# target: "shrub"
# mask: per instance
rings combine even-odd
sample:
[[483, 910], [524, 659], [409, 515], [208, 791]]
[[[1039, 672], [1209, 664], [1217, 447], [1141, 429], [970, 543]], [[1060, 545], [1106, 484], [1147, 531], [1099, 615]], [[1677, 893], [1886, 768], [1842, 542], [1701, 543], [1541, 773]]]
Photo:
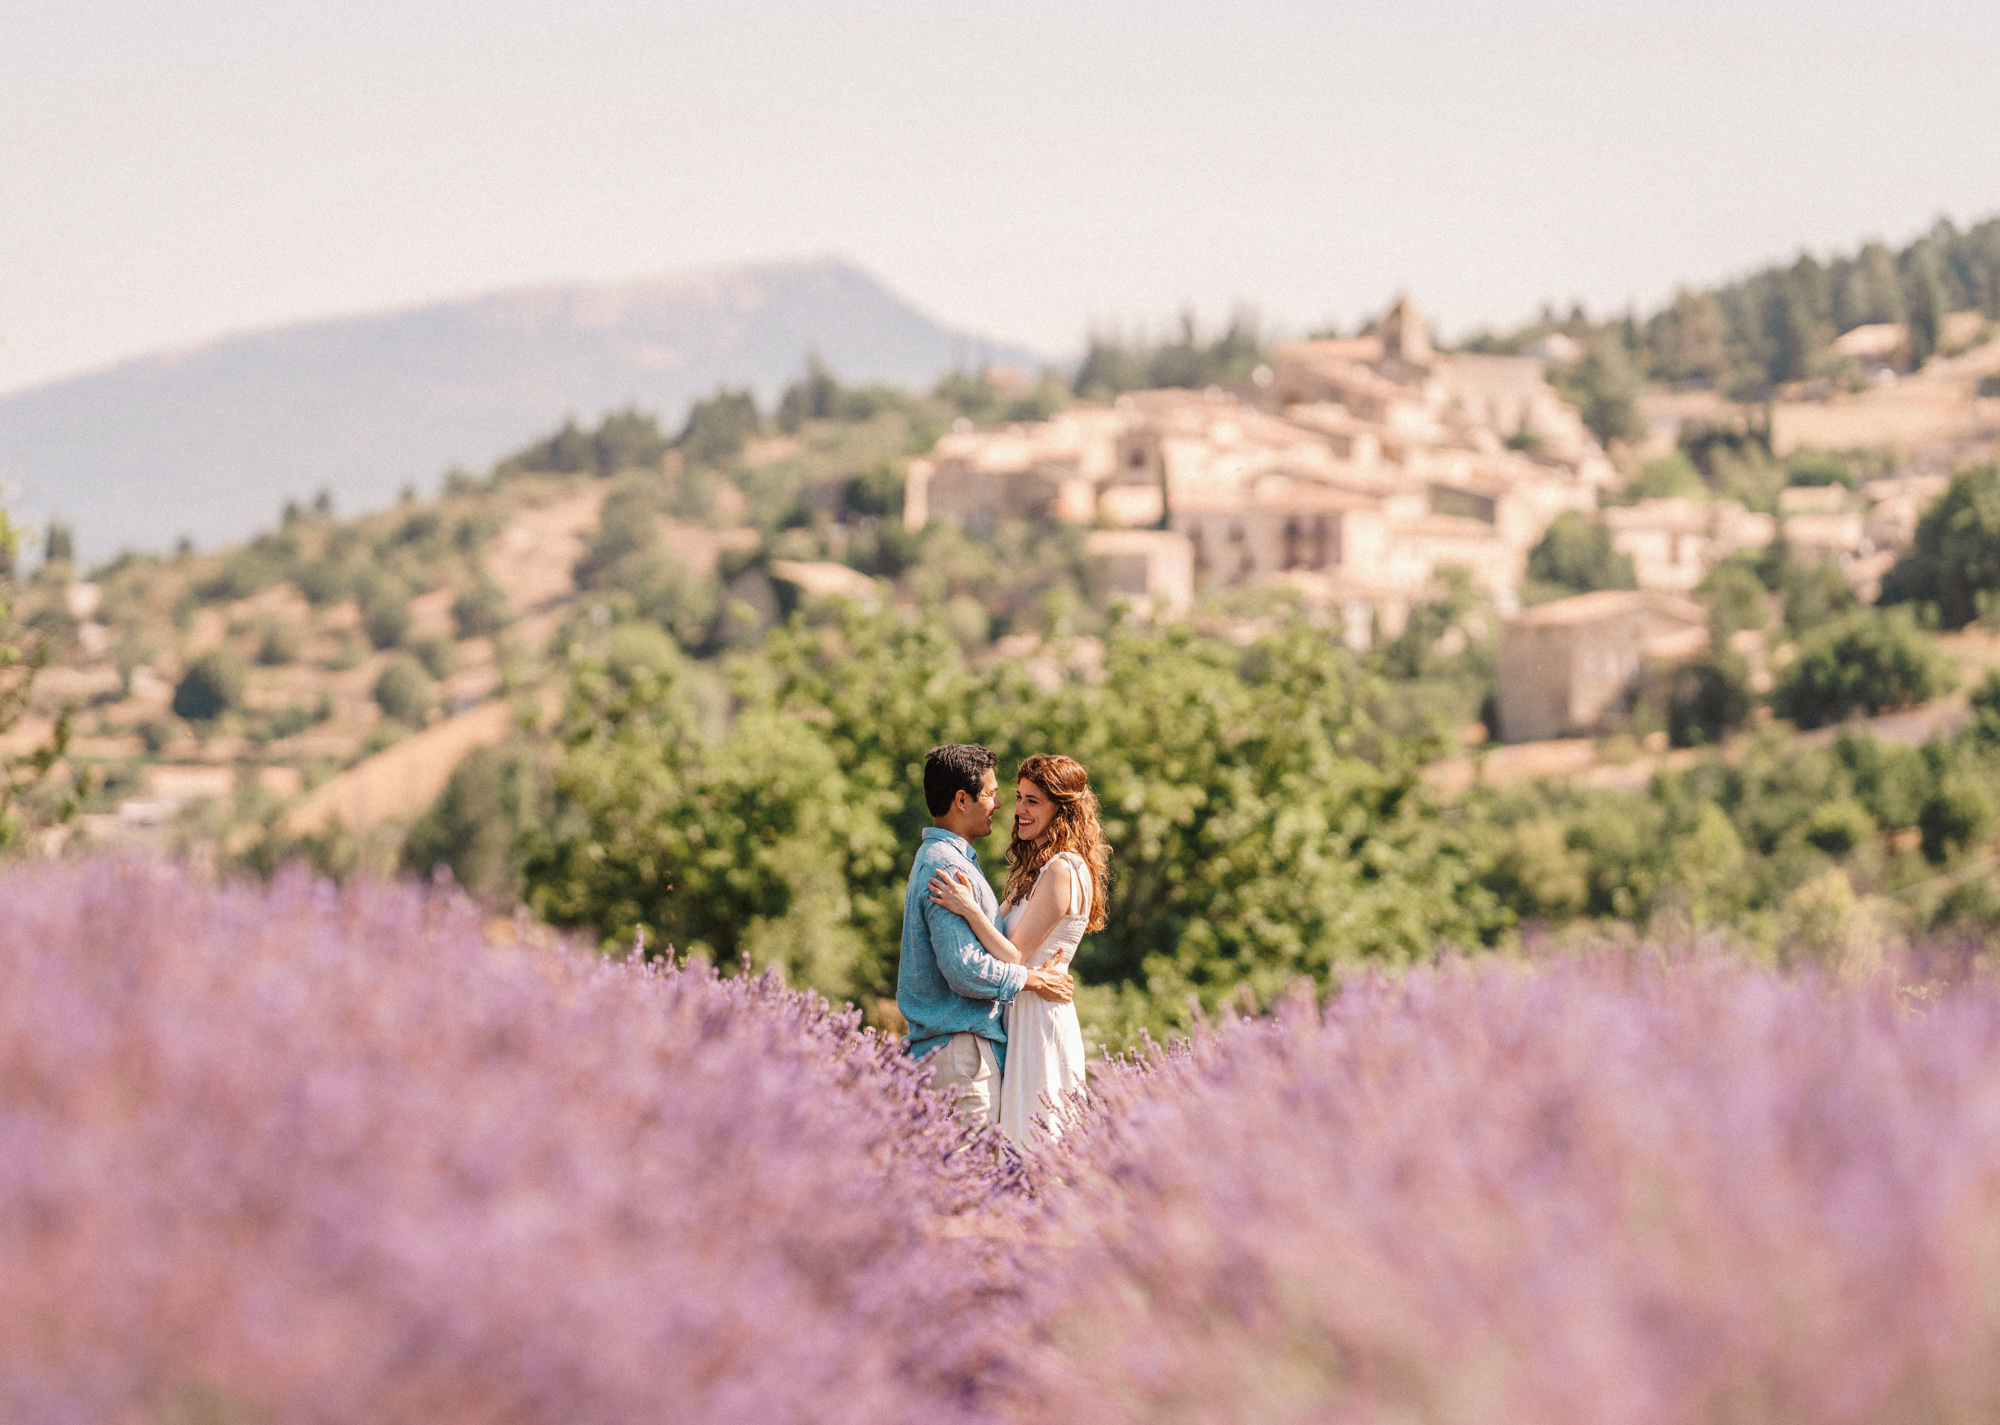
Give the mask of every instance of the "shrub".
[[1623, 492], [1632, 499], [1653, 498], [1684, 498], [1707, 499], [1710, 492], [1699, 470], [1684, 452], [1676, 451], [1645, 464]]
[[1632, 589], [1638, 587], [1631, 558], [1614, 550], [1607, 530], [1578, 511], [1566, 511], [1557, 516], [1528, 555], [1527, 574], [1530, 579], [1557, 586], [1569, 593], [1582, 593], [1608, 589]]
[[153, 718], [142, 721], [137, 727], [136, 732], [147, 752], [156, 755], [163, 751], [182, 731], [174, 720]]
[[451, 639], [440, 636], [421, 640], [413, 646], [412, 651], [425, 670], [435, 679], [449, 678], [456, 670], [458, 665], [458, 647]]
[[306, 632], [295, 623], [288, 620], [273, 618], [264, 623], [260, 632], [257, 661], [268, 666], [281, 666], [297, 661], [304, 649], [307, 639]]
[[[2000, 1144], [1985, 1107], [2000, 1061], [2000, 1000], [1990, 988], [1953, 996], [1916, 1015], [1885, 985], [1834, 996], [1711, 960], [1610, 956], [1523, 972], [1493, 964], [1350, 982], [1322, 1013], [1297, 1000], [1270, 1022], [1232, 1022], [1131, 1065], [1092, 1065], [1087, 1119], [1065, 1139], [1047, 1217], [1074, 1249], [1027, 1283], [1032, 1311], [1053, 1347], [1023, 1363], [1008, 1413], [1018, 1420], [1532, 1420], [1552, 1425], [1780, 1418], [1800, 1422], [1972, 1419], [2000, 1409], [2000, 1366], [1985, 1344], [2000, 1268], [1979, 1246], [2000, 1219]], [[1847, 936], [1837, 886], [1820, 889], [1814, 925]]]
[[1986, 464], [1958, 472], [1945, 495], [1920, 518], [1913, 546], [1884, 578], [1883, 601], [1935, 604], [1943, 627], [1960, 629], [1978, 616], [1977, 594], [2000, 589], [2000, 466]]
[[1118, 878], [1106, 929], [1087, 940], [1078, 960], [1090, 980], [1140, 985], [1165, 1017], [1184, 1017], [1190, 994], [1211, 1005], [1247, 990], [1267, 1002], [1296, 977], [1374, 957], [1395, 963], [1498, 933], [1504, 918], [1477, 882], [1467, 835], [1439, 817], [1417, 772], [1425, 745], [1386, 733], [1369, 718], [1360, 669], [1330, 633], [1295, 622], [1245, 648], [1180, 629], [1124, 633], [1107, 640], [1103, 681], [1037, 689], [1014, 664], [973, 668], [942, 619], [847, 608], [773, 631], [759, 667], [746, 660], [731, 683], [732, 718], [711, 712], [709, 677], [658, 640], [653, 656], [622, 665], [592, 648], [577, 660], [553, 771], [553, 808], [526, 861], [527, 896], [544, 916], [622, 942], [636, 925], [729, 964], [745, 953], [829, 994], [860, 997], [892, 993], [904, 870], [928, 819], [911, 778], [931, 745], [984, 740], [1009, 765], [1031, 752], [1061, 746], [1091, 769]]
[[268, 554], [253, 546], [242, 549], [233, 554], [216, 574], [199, 585], [196, 590], [197, 597], [204, 602], [226, 602], [248, 597], [269, 587], [283, 577], [284, 571]]
[[116, 863], [12, 873], [0, 893], [0, 1139], [8, 1144], [0, 1188], [0, 1319], [17, 1325], [0, 1345], [0, 1416], [10, 1420], [573, 1422], [988, 1418], [981, 1377], [1013, 1323], [1014, 1255], [965, 1232], [1008, 1233], [1016, 1198], [984, 1135], [950, 1118], [892, 1042], [777, 982], [653, 971], [551, 948], [487, 944], [478, 912], [459, 899], [282, 878], [269, 893], [207, 888], [162, 866]]
[[1976, 689], [1971, 693], [1969, 701], [1973, 715], [1972, 730], [1979, 740], [1990, 745], [2000, 745], [2000, 669], [1991, 669]]
[[191, 665], [176, 686], [172, 701], [172, 709], [176, 716], [192, 721], [209, 721], [241, 706], [247, 682], [247, 670], [241, 657], [226, 645], [202, 656]]
[[1553, 819], [1537, 819], [1513, 827], [1503, 841], [1485, 882], [1506, 905], [1524, 920], [1569, 921], [1584, 910], [1589, 898], [1588, 857], [1566, 845], [1563, 827]]
[[435, 686], [421, 663], [409, 654], [397, 654], [386, 663], [374, 686], [372, 696], [387, 717], [412, 726], [422, 726], [437, 703]]
[[325, 720], [329, 713], [327, 707], [292, 704], [276, 710], [271, 714], [265, 729], [270, 739], [282, 739], [294, 736]]
[[605, 414], [594, 433], [581, 429], [572, 418], [553, 434], [497, 462], [492, 478], [496, 484], [521, 475], [532, 473], [590, 473], [606, 477], [625, 469], [657, 466], [669, 447], [653, 416], [632, 406]]
[[345, 570], [337, 563], [331, 560], [321, 559], [307, 564], [299, 570], [296, 581], [301, 593], [314, 608], [325, 607], [338, 602], [349, 595], [350, 585]]
[[724, 387], [708, 398], [694, 402], [677, 443], [689, 465], [716, 467], [727, 465], [737, 457], [746, 442], [758, 433], [762, 422], [752, 392], [746, 389], [732, 390]]
[[1853, 488], [1858, 481], [1853, 467], [1845, 457], [1832, 452], [1801, 449], [1793, 453], [1787, 461], [1787, 473], [1791, 484], [1797, 486], [1826, 486], [1839, 485]]
[[1753, 701], [1749, 686], [1749, 664], [1737, 654], [1725, 652], [1674, 669], [1668, 682], [1667, 731], [1673, 746], [1686, 747], [1717, 743], [1747, 720]]
[[504, 593], [489, 579], [481, 577], [457, 595], [451, 609], [454, 626], [459, 638], [488, 637], [498, 632], [507, 620], [508, 610]]
[[1807, 844], [1828, 855], [1843, 857], [1874, 838], [1877, 829], [1875, 822], [1865, 806], [1852, 798], [1844, 798], [1816, 808], [1805, 821], [1800, 836]]
[[1716, 565], [1696, 591], [1707, 598], [1712, 646], [1719, 651], [1726, 648], [1730, 637], [1741, 630], [1766, 631], [1771, 620], [1766, 588], [1754, 570], [1737, 561]]
[[399, 646], [408, 635], [411, 619], [409, 591], [400, 581], [372, 570], [364, 570], [364, 577], [356, 579], [355, 590], [364, 630], [375, 649], [386, 649]]
[[1839, 721], [1859, 712], [1870, 715], [1923, 702], [1945, 692], [1953, 682], [1950, 664], [1930, 640], [1905, 617], [1869, 611], [1838, 620], [1805, 639], [1795, 660], [1785, 669], [1774, 696], [1775, 709], [1804, 730]]
[[1982, 844], [1992, 836], [1996, 814], [1992, 796], [1980, 783], [1963, 774], [1953, 774], [1945, 777], [1921, 809], [1917, 821], [1926, 858], [1934, 863], [1942, 863]]
[[1577, 405], [1585, 423], [1598, 440], [1608, 445], [1615, 440], [1635, 441], [1645, 437], [1648, 427], [1638, 403], [1640, 383], [1624, 344], [1611, 334], [1591, 340], [1580, 363], [1555, 379], [1567, 398]]
[[480, 898], [505, 905], [519, 899], [522, 833], [538, 821], [541, 797], [539, 770], [523, 748], [477, 748], [458, 764], [438, 800], [413, 826], [403, 851], [403, 866], [427, 877], [440, 866], [448, 866], [458, 884]]
[[1784, 561], [1780, 575], [1786, 625], [1795, 637], [1805, 635], [1855, 610], [1858, 606], [1851, 589], [1837, 564], [1830, 560], [1800, 561], [1788, 559]]

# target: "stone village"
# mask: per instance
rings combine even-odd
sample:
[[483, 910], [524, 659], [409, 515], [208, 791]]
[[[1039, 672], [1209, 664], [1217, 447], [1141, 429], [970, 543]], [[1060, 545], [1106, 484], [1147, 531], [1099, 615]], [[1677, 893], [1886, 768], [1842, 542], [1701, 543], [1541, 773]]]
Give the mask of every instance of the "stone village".
[[[1086, 547], [1110, 563], [1115, 588], [1142, 614], [1170, 615], [1189, 608], [1197, 591], [1257, 583], [1288, 584], [1317, 612], [1337, 614], [1351, 648], [1398, 633], [1447, 568], [1463, 569], [1504, 618], [1497, 696], [1501, 737], [1510, 742], [1590, 734], [1628, 700], [1646, 662], [1696, 656], [1705, 646], [1704, 610], [1686, 596], [1721, 559], [1785, 536], [1799, 552], [1834, 559], [1864, 602], [1914, 531], [1917, 512], [1946, 482], [1932, 475], [1869, 482], [1856, 502], [1842, 489], [1787, 489], [1776, 518], [1733, 501], [1659, 497], [1600, 509], [1625, 480], [1575, 411], [1548, 382], [1543, 358], [1439, 352], [1421, 312], [1401, 299], [1366, 337], [1280, 343], [1243, 391], [1146, 390], [999, 430], [956, 429], [908, 467], [904, 519], [914, 529], [939, 516], [986, 535], [1004, 520], [1059, 518], [1090, 526]], [[1604, 524], [1614, 548], [1632, 559], [1638, 590], [1580, 595], [1523, 610], [1520, 597], [1529, 552], [1565, 510]]]

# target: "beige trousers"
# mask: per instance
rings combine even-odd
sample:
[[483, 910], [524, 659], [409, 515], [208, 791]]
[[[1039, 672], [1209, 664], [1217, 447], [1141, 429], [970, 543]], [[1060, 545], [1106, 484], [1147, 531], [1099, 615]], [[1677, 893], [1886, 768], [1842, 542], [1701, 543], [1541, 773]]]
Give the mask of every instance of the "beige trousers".
[[956, 1034], [942, 1047], [928, 1057], [933, 1066], [931, 1087], [951, 1094], [955, 1113], [993, 1123], [999, 1122], [1001, 1074], [992, 1043], [982, 1036], [967, 1032]]

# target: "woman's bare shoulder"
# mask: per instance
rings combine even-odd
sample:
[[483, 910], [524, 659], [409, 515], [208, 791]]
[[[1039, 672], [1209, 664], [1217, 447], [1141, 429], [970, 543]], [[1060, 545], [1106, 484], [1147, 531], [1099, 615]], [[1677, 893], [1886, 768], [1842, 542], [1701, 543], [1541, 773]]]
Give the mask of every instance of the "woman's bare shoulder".
[[1034, 892], [1038, 896], [1055, 900], [1062, 911], [1072, 914], [1082, 903], [1082, 877], [1087, 876], [1087, 868], [1077, 853], [1065, 851], [1056, 854], [1038, 871]]

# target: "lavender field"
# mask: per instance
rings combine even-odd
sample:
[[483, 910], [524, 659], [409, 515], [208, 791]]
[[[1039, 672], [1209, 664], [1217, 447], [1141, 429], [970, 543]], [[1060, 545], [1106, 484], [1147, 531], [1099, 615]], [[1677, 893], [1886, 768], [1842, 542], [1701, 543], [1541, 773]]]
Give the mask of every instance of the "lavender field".
[[211, 889], [142, 861], [10, 871], [0, 885], [0, 1415], [19, 1422], [1112, 1421], [1973, 1422], [2000, 1409], [2000, 990], [1976, 972], [1914, 969], [1840, 992], [1697, 954], [1627, 954], [1525, 967], [1491, 960], [1350, 984], [1323, 1008], [1296, 1001], [1268, 1019], [1217, 1024], [1167, 1054], [1092, 1070], [1093, 1096], [1059, 1151], [1023, 1162], [945, 1116], [889, 1042], [818, 1000], [766, 982], [639, 966], [494, 935], [467, 903], [441, 893], [280, 879], [271, 890]]

